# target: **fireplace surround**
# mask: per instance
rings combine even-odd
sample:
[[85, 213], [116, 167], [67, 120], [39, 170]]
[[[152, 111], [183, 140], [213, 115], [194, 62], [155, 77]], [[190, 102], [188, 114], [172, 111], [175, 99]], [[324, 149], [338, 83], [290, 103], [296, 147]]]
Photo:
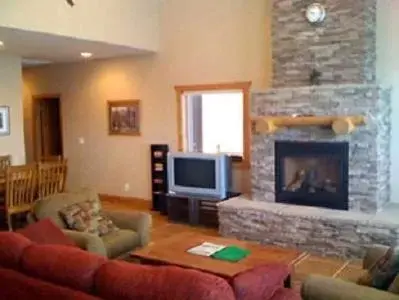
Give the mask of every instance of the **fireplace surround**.
[[304, 127], [281, 129], [273, 134], [267, 134], [254, 132], [252, 136], [251, 153], [252, 196], [258, 201], [271, 202], [276, 202], [276, 181], [275, 142], [302, 142], [336, 143], [343, 142], [348, 143], [348, 210], [375, 214], [389, 202], [390, 190], [389, 184], [390, 178], [390, 133], [391, 127], [390, 114], [391, 110], [390, 97], [390, 90], [378, 85], [351, 85], [341, 84], [339, 85], [325, 85], [314, 87], [277, 88], [264, 91], [254, 91], [252, 95], [252, 118], [261, 117], [266, 115], [285, 116], [290, 116], [295, 114], [306, 115], [334, 116], [339, 115], [361, 115], [367, 118], [366, 125], [359, 128], [351, 134], [339, 136], [335, 135], [330, 128], [316, 127]]

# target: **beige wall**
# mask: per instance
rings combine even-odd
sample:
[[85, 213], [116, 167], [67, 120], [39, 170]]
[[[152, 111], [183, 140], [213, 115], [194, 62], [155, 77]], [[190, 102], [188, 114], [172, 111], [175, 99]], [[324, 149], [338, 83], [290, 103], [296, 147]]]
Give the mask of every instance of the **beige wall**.
[[[177, 139], [177, 121], [174, 85], [197, 84], [252, 80], [254, 88], [264, 88], [269, 85], [271, 71], [267, 0], [198, 0], [194, 1], [180, 0], [163, 1], [161, 20], [161, 49], [157, 55], [134, 58], [127, 58], [58, 66], [51, 66], [28, 70], [24, 74], [26, 88], [31, 94], [48, 93], [62, 93], [63, 127], [65, 152], [70, 162], [70, 187], [91, 186], [96, 188], [99, 192], [145, 198], [150, 197], [149, 143], [169, 143], [175, 150]], [[142, 99], [142, 137], [111, 137], [107, 135], [106, 101], [110, 99]], [[248, 190], [248, 171], [236, 173], [236, 185], [243, 190]], [[26, 94], [25, 99], [25, 112], [31, 111], [30, 95]], [[27, 150], [32, 149], [28, 125], [27, 130]], [[123, 188], [125, 183], [130, 183], [131, 191], [124, 193]], [[84, 146], [78, 143], [79, 136], [86, 140]]]
[[0, 26], [67, 36], [96, 41], [107, 42], [113, 44], [124, 45], [149, 50], [157, 50], [159, 45], [159, 18], [160, 0], [75, 0], [76, 5], [72, 8], [63, 0], [2, 0], [0, 12]]
[[8, 136], [0, 136], [0, 155], [7, 155], [11, 153], [13, 164], [25, 164], [25, 148], [23, 130], [22, 80], [21, 67], [21, 59], [18, 57], [0, 54], [0, 106], [5, 105], [10, 107], [10, 126], [11, 134]]
[[392, 124], [391, 147], [391, 201], [399, 202], [399, 142], [399, 60], [398, 56], [399, 52], [399, 37], [397, 33], [397, 28], [399, 28], [399, 2], [396, 0], [378, 0], [377, 13], [377, 76], [379, 83], [391, 86], [392, 90]]

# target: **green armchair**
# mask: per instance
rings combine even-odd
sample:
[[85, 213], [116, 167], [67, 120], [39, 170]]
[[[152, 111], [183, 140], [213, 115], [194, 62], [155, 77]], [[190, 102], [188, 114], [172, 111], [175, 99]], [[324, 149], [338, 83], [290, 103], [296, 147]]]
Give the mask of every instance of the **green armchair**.
[[32, 211], [28, 218], [29, 222], [34, 222], [42, 219], [49, 218], [59, 227], [63, 230], [64, 233], [74, 240], [79, 247], [85, 250], [111, 258], [127, 259], [131, 251], [137, 248], [145, 246], [149, 243], [152, 219], [150, 214], [143, 212], [133, 212], [106, 210], [102, 210], [103, 214], [109, 217], [120, 230], [101, 236], [67, 229], [65, 223], [59, 215], [59, 211], [64, 207], [69, 204], [79, 203], [88, 200], [100, 201], [98, 195], [91, 191], [84, 191], [75, 193], [63, 193], [49, 196], [39, 200], [34, 205]]
[[[301, 292], [303, 300], [399, 300], [399, 277], [398, 275], [391, 285], [388, 291], [383, 291], [370, 287], [358, 285], [356, 283], [333, 278], [321, 276], [311, 275], [304, 282], [301, 289]], [[369, 248], [363, 261], [363, 269], [368, 270], [380, 258], [386, 253], [388, 247], [384, 246], [376, 245]]]

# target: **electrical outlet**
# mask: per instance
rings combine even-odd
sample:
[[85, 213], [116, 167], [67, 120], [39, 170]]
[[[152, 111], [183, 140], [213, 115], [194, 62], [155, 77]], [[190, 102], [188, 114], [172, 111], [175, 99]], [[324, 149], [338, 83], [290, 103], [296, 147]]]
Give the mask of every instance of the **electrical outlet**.
[[125, 183], [124, 186], [124, 191], [126, 192], [130, 190], [130, 184], [129, 183]]

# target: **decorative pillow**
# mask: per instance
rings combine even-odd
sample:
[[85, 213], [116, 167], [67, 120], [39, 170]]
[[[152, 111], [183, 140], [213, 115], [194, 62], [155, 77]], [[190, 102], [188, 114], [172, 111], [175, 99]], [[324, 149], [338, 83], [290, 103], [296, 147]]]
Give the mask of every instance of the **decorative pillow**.
[[97, 217], [99, 237], [115, 231], [119, 230], [119, 229], [108, 217], [101, 214]]
[[94, 200], [89, 200], [83, 202], [77, 203], [67, 206], [60, 211], [60, 214], [65, 221], [69, 229], [88, 233], [97, 235], [102, 236], [119, 229], [114, 225], [112, 221], [101, 214], [101, 209], [98, 201]]
[[399, 250], [391, 247], [386, 253], [386, 254], [379, 259], [370, 270], [361, 277], [358, 282], [359, 284], [371, 286], [378, 289], [383, 290], [388, 290], [391, 284], [394, 280], [397, 274], [399, 274]]
[[51, 220], [47, 218], [39, 221], [28, 226], [22, 229], [15, 231], [21, 234], [30, 240], [36, 243], [41, 244], [47, 244], [62, 245], [73, 246], [77, 247], [74, 241], [69, 237], [63, 233], [61, 229], [54, 224]]

